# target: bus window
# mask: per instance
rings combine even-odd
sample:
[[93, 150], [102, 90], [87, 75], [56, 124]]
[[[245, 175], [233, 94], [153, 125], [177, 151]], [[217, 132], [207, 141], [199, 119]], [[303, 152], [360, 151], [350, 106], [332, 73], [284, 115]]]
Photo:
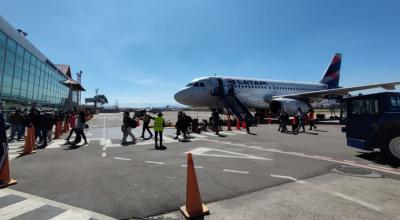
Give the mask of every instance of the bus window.
[[400, 96], [391, 96], [390, 99], [391, 110], [395, 111], [399, 111], [400, 109]]
[[353, 100], [352, 103], [352, 107], [353, 109], [352, 114], [355, 115], [368, 115], [377, 114], [378, 112], [378, 100], [368, 99], [364, 100]]

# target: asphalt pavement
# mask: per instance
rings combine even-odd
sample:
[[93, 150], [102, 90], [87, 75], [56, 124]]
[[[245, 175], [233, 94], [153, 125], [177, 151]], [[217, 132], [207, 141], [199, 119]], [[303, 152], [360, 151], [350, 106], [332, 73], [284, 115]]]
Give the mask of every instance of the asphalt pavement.
[[[297, 135], [277, 133], [277, 125], [262, 125], [251, 128], [252, 136], [242, 130], [223, 131], [219, 137], [211, 132], [203, 132], [199, 134], [192, 134], [189, 140], [174, 140], [175, 129], [169, 128], [164, 131], [164, 141], [168, 149], [164, 151], [154, 149], [154, 140], [140, 140], [127, 146], [121, 146], [121, 114], [98, 114], [89, 123], [89, 128], [86, 132], [90, 144], [83, 146], [75, 146], [65, 145], [63, 140], [54, 141], [48, 148], [39, 151], [35, 154], [16, 158], [11, 161], [12, 176], [20, 182], [11, 189], [99, 214], [97, 219], [101, 219], [101, 215], [119, 219], [154, 217], [175, 219], [174, 211], [185, 203], [186, 187], [186, 160], [188, 151], [193, 155], [202, 198], [205, 203], [218, 204], [225, 201], [236, 201], [236, 207], [245, 204], [253, 204], [248, 202], [254, 197], [254, 208], [270, 202], [265, 197], [253, 195], [263, 194], [265, 190], [274, 190], [276, 195], [288, 183], [300, 181], [310, 182], [319, 189], [329, 190], [330, 186], [312, 178], [326, 178], [331, 182], [338, 178], [337, 186], [355, 188], [356, 181], [349, 182], [347, 178], [358, 178], [362, 179], [367, 177], [349, 177], [345, 175], [332, 174], [332, 169], [342, 165], [381, 174], [385, 177], [368, 180], [386, 180], [393, 184], [399, 184], [400, 168], [379, 162], [378, 153], [367, 153], [346, 146], [344, 136], [339, 125], [319, 125], [317, 131], [308, 131]], [[399, 201], [387, 199], [400, 192], [400, 188], [393, 187], [389, 190], [381, 189], [385, 206], [379, 205], [379, 211], [376, 216], [390, 217], [400, 213], [389, 208], [389, 214], [385, 214], [386, 208]], [[210, 218], [223, 219], [234, 219], [223, 217], [227, 210], [223, 208], [211, 210]], [[296, 186], [299, 192], [307, 191], [311, 194], [303, 193], [301, 199], [313, 198], [310, 190], [314, 187]], [[176, 112], [164, 113], [167, 120], [175, 120]], [[141, 126], [133, 130], [136, 137], [141, 136]], [[335, 204], [343, 199], [337, 196], [335, 200], [324, 199]], [[256, 214], [237, 218], [257, 219]], [[357, 208], [357, 203], [350, 199], [349, 206]], [[310, 215], [299, 213], [300, 219], [306, 219]], [[323, 216], [335, 219], [335, 214]], [[319, 207], [317, 202], [309, 211]], [[208, 113], [201, 113], [201, 117], [206, 117]], [[356, 219], [364, 215], [354, 215]], [[169, 217], [162, 214], [171, 213]], [[321, 207], [327, 204], [321, 202]], [[341, 219], [339, 213], [336, 219]], [[266, 213], [259, 213], [262, 217]]]

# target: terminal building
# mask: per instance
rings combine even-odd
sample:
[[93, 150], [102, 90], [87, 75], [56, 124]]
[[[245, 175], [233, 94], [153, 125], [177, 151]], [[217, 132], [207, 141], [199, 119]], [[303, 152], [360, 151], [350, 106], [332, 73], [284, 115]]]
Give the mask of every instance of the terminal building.
[[26, 108], [33, 106], [38, 106], [42, 108], [55, 109], [71, 109], [79, 105], [78, 92], [84, 91], [83, 87], [76, 81], [72, 79], [70, 65], [54, 64], [30, 42], [26, 37], [26, 33], [16, 29], [0, 16], [0, 100], [6, 104], [6, 109], [17, 107]]

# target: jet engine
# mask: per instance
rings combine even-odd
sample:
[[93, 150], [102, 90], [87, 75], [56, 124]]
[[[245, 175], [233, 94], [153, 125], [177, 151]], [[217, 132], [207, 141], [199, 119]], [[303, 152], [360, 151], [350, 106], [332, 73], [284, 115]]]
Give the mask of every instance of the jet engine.
[[310, 104], [307, 103], [299, 100], [287, 98], [279, 98], [272, 100], [269, 105], [270, 111], [273, 114], [279, 114], [282, 109], [290, 115], [288, 116], [292, 116], [296, 114], [298, 110], [298, 108], [301, 108], [303, 112], [307, 112], [311, 107]]

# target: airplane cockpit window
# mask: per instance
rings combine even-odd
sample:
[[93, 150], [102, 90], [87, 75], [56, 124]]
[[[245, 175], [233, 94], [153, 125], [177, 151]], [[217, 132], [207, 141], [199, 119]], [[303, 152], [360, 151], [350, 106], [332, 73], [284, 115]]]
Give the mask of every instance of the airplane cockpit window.
[[203, 83], [199, 83], [200, 88], [201, 87], [205, 87], [205, 84]]
[[193, 83], [190, 83], [186, 85], [186, 87], [190, 87], [193, 86]]
[[195, 87], [199, 87], [199, 83], [194, 83], [193, 87], [194, 86]]

